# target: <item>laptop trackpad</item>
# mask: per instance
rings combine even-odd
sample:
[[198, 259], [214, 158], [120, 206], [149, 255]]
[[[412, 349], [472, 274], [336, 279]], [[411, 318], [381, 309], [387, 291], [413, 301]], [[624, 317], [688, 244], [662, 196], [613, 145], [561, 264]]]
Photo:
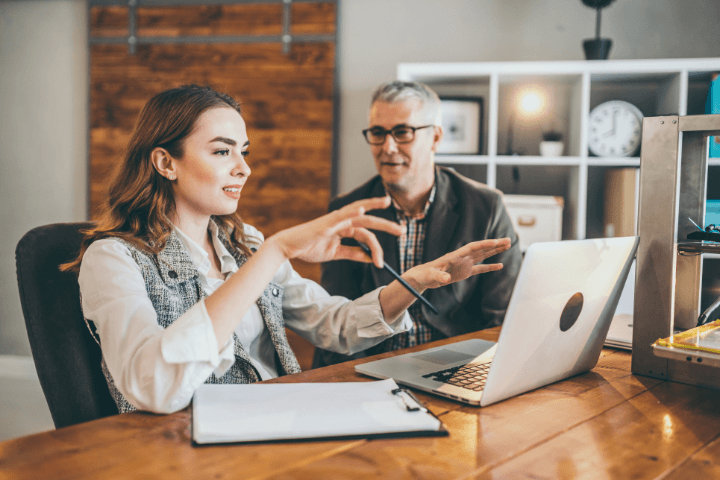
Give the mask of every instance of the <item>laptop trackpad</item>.
[[455, 363], [460, 361], [473, 359], [478, 356], [475, 354], [470, 354], [447, 349], [441, 349], [413, 356], [412, 358], [421, 360], [441, 365]]

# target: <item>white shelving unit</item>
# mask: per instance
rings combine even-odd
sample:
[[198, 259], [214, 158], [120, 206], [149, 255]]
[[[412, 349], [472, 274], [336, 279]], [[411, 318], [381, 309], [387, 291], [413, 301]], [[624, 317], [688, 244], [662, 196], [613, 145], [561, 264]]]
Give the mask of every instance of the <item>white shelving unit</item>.
[[[397, 66], [397, 79], [418, 81], [428, 84], [441, 96], [479, 96], [484, 98], [484, 113], [481, 155], [437, 155], [436, 162], [455, 167], [459, 172], [508, 193], [519, 194], [555, 195], [564, 197], [563, 232], [564, 240], [602, 237], [603, 183], [605, 168], [639, 167], [641, 159], [621, 157], [612, 158], [591, 156], [588, 152], [587, 124], [590, 111], [599, 104], [611, 100], [625, 100], [638, 107], [645, 116], [703, 114], [712, 72], [720, 72], [720, 58], [699, 59], [623, 60], [595, 61], [535, 62], [406, 63]], [[518, 91], [524, 88], [536, 88], [543, 91], [547, 99], [544, 117], [519, 122], [515, 117], [513, 151], [523, 150], [527, 155], [505, 155], [508, 128], [512, 103]], [[542, 132], [552, 128], [561, 132], [565, 141], [565, 155], [560, 157], [540, 157], [538, 147]], [[714, 177], [718, 180], [717, 191], [708, 190], [708, 198], [720, 198], [720, 159], [710, 160], [709, 187]]]

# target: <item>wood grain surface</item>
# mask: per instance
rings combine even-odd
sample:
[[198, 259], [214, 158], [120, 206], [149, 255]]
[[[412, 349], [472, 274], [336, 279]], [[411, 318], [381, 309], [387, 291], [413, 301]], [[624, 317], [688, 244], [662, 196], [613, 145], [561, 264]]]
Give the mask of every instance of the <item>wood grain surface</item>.
[[[190, 409], [166, 416], [143, 413], [126, 414], [0, 443], [0, 479], [69, 478], [146, 478], [361, 479], [442, 479], [529, 478], [566, 479], [621, 478], [715, 478], [720, 470], [717, 459], [720, 448], [720, 398], [716, 391], [630, 374], [630, 353], [606, 349], [592, 371], [484, 408], [472, 407], [417, 391], [418, 397], [442, 420], [450, 432], [450, 437], [314, 442], [196, 447], [190, 445]], [[372, 380], [354, 372], [355, 364], [401, 353], [395, 352], [275, 379], [267, 383], [365, 381]], [[498, 328], [407, 349], [416, 351], [468, 338], [497, 339]]]
[[[251, 4], [219, 5], [176, 7], [136, 7], [136, 34], [142, 37], [177, 36], [209, 36], [282, 35], [283, 16], [283, 7], [281, 3], [271, 4]], [[291, 17], [290, 31], [291, 35], [321, 35], [334, 34], [336, 30], [336, 4], [332, 2], [303, 2], [291, 4]], [[124, 6], [95, 6], [90, 9], [90, 37], [120, 37], [128, 35], [128, 8]]]
[[328, 205], [331, 169], [333, 64], [334, 45], [330, 43], [294, 45], [291, 55], [283, 55], [280, 44], [224, 45], [139, 45], [136, 55], [131, 56], [124, 45], [94, 45], [91, 50], [91, 93], [90, 186], [91, 212], [95, 215], [105, 196], [109, 176], [122, 154], [140, 109], [151, 96], [168, 88], [190, 83], [209, 84], [239, 100], [247, 123], [250, 142], [249, 164], [253, 172], [243, 192], [239, 210], [244, 219], [258, 228], [266, 235], [324, 214]]

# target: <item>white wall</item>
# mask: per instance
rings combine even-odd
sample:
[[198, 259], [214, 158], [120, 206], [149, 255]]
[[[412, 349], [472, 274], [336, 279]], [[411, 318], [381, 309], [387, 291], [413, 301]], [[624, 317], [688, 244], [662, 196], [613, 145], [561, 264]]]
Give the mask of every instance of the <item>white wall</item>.
[[85, 0], [36, 0], [32, 1], [0, 1], [0, 226], [0, 354], [26, 355], [30, 352], [18, 296], [14, 254], [16, 245], [22, 235], [33, 227], [50, 223], [86, 220], [87, 176], [88, 87], [87, 8]]
[[[483, 61], [564, 60], [583, 60], [582, 40], [595, 36], [595, 11], [584, 6], [580, 0], [340, 0], [338, 52], [340, 92], [339, 158], [338, 193], [345, 193], [369, 179], [375, 172], [369, 149], [359, 132], [367, 126], [368, 104], [372, 91], [378, 84], [395, 78], [397, 64], [405, 62]], [[618, 0], [603, 11], [601, 35], [613, 40], [610, 59], [720, 57], [720, 0]]]

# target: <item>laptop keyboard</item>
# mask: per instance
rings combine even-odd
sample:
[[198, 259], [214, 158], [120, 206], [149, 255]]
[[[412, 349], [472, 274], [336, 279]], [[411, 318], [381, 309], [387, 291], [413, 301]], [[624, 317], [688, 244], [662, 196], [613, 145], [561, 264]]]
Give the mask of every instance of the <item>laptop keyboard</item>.
[[479, 364], [472, 363], [458, 366], [424, 375], [423, 378], [429, 378], [444, 383], [475, 391], [480, 391], [484, 388], [491, 362], [487, 362]]

